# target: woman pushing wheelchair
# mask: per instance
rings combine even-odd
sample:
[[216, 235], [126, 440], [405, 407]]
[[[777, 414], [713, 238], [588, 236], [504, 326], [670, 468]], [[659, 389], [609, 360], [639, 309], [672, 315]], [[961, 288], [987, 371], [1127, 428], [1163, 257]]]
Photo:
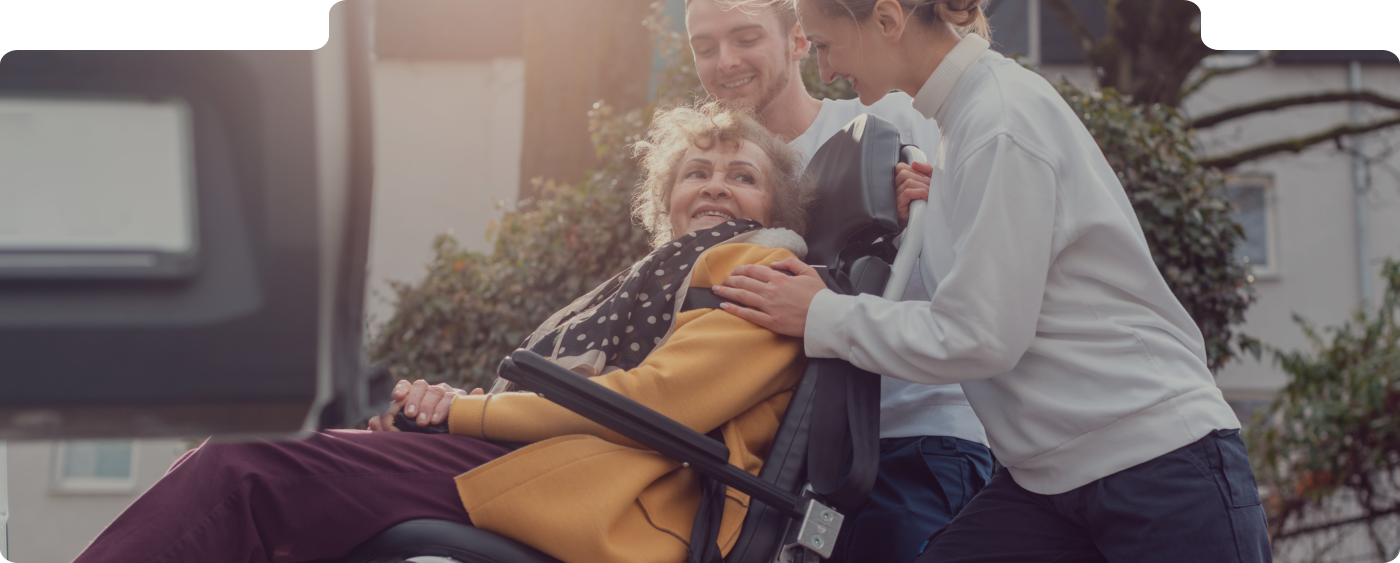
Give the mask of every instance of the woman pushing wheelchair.
[[1044, 78], [990, 49], [982, 0], [773, 0], [794, 5], [825, 79], [847, 77], [868, 106], [896, 88], [912, 96], [912, 108], [937, 122], [943, 134], [935, 164], [900, 169], [903, 187], [927, 194], [919, 269], [914, 277], [930, 298], [900, 302], [831, 293], [810, 268], [795, 259], [774, 265], [796, 275], [775, 275], [771, 268], [743, 266], [714, 293], [745, 307], [724, 306], [736, 315], [790, 336], [802, 336], [808, 357], [846, 359], [859, 368], [919, 384], [960, 384], [1004, 467], [928, 545], [919, 562], [1263, 562], [1271, 558], [1260, 499], [1236, 419], [1208, 371], [1202, 333], [1162, 278], [1126, 193], [1086, 127]]
[[[206, 443], [177, 461], [164, 478], [116, 519], [76, 560], [82, 563], [114, 561], [297, 562], [335, 558], [396, 523], [423, 517], [468, 523], [507, 536], [568, 562], [682, 561], [701, 496], [697, 476], [689, 469], [529, 392], [466, 393], [400, 382], [391, 413], [371, 421], [371, 431], [327, 431], [296, 442]], [[800, 156], [746, 113], [708, 105], [659, 113], [646, 140], [637, 144], [644, 178], [634, 202], [634, 212], [654, 236], [655, 248], [648, 256], [546, 320], [523, 346], [700, 432], [720, 435], [730, 450], [730, 463], [757, 474], [805, 363], [800, 339], [778, 334], [712, 308], [682, 309], [688, 290], [716, 286], [737, 267], [802, 256], [807, 191], [801, 179]], [[728, 491], [718, 539], [723, 552], [732, 547], [748, 504], [746, 494]], [[390, 416], [406, 405], [405, 414], [424, 424], [444, 424], [451, 434], [388, 432]], [[513, 451], [494, 442], [528, 443]]]

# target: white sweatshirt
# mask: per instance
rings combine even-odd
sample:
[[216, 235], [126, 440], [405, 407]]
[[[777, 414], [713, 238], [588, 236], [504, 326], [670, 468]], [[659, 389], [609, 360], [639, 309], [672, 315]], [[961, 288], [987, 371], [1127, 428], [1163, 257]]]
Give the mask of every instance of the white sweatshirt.
[[912, 103], [923, 115], [935, 117], [943, 130], [925, 222], [921, 274], [931, 302], [889, 302], [873, 296], [843, 296], [824, 290], [813, 300], [806, 324], [805, 348], [810, 357], [841, 357], [864, 369], [910, 381], [933, 384], [960, 383], [985, 428], [994, 452], [1020, 486], [1042, 495], [1065, 492], [1190, 444], [1213, 430], [1240, 427], [1208, 371], [1201, 332], [1158, 273], [1133, 210], [1115, 174], [1083, 125], [1045, 79], [988, 49], [986, 40], [970, 34], [945, 58]]
[[[987, 438], [961, 387], [955, 384], [927, 385], [882, 376], [880, 407], [880, 438], [926, 436], [950, 436], [986, 445]], [[788, 145], [802, 151], [804, 170], [810, 162], [812, 155], [827, 141], [860, 114], [874, 114], [894, 124], [900, 132], [902, 143], [915, 145], [932, 155], [939, 144], [939, 130], [936, 122], [923, 116], [910, 106], [912, 99], [904, 93], [891, 93], [872, 106], [862, 106], [858, 100], [825, 100], [817, 117], [807, 130]], [[928, 302], [929, 297], [915, 273], [903, 299]]]

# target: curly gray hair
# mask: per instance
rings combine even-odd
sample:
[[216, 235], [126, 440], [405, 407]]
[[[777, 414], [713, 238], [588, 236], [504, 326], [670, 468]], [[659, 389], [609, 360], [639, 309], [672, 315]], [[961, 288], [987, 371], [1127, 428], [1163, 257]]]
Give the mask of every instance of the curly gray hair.
[[658, 246], [683, 233], [672, 233], [669, 215], [670, 198], [681, 162], [688, 149], [693, 146], [707, 150], [719, 143], [738, 149], [744, 141], [752, 142], [763, 150], [773, 165], [766, 173], [771, 180], [771, 218], [766, 227], [786, 228], [805, 235], [807, 221], [807, 208], [814, 196], [804, 176], [800, 153], [761, 125], [749, 109], [729, 107], [712, 102], [698, 106], [682, 106], [658, 112], [653, 119], [646, 139], [633, 144], [634, 154], [639, 157], [642, 179], [633, 199], [633, 214], [652, 234], [654, 246]]

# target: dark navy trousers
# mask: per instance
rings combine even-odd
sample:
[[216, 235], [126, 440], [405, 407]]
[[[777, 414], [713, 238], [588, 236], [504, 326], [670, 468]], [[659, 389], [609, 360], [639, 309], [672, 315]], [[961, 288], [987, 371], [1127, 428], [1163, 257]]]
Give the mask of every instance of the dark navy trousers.
[[1271, 561], [1271, 551], [1255, 479], [1237, 430], [1216, 430], [1197, 442], [1059, 495], [1034, 494], [1017, 485], [1007, 471], [1001, 471], [943, 531], [934, 536], [918, 563], [1151, 562], [1255, 563]]
[[854, 513], [846, 516], [832, 559], [835, 563], [913, 563], [931, 534], [944, 528], [988, 482], [992, 468], [991, 454], [987, 446], [951, 437], [907, 437], [880, 440], [881, 455], [876, 482], [867, 502]]

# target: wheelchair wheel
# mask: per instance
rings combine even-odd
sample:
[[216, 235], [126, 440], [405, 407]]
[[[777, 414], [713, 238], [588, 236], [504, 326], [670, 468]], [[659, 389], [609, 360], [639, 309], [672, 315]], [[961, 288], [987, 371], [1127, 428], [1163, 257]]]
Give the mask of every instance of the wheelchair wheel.
[[559, 561], [539, 551], [514, 541], [474, 527], [448, 521], [423, 519], [404, 522], [388, 529], [361, 545], [334, 563], [560, 563]]

